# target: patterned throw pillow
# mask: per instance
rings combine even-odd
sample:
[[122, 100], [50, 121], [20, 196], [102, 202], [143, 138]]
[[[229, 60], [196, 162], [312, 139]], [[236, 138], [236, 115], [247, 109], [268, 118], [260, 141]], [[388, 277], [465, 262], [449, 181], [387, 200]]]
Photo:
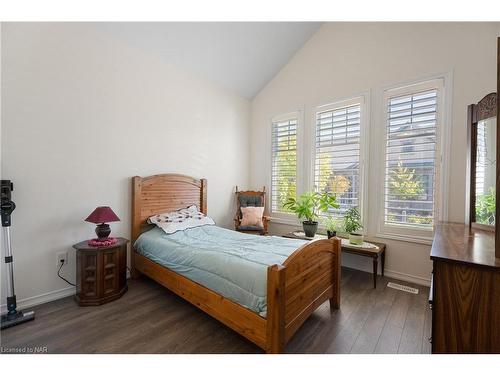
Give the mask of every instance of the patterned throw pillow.
[[213, 219], [198, 211], [197, 205], [193, 205], [186, 208], [171, 212], [154, 215], [148, 218], [148, 223], [157, 225], [159, 227], [168, 234], [173, 234], [173, 233], [191, 228], [207, 225], [215, 225]]
[[264, 207], [254, 207], [248, 206], [250, 207], [241, 207], [242, 217], [241, 221], [240, 226], [253, 226], [263, 228], [263, 224], [262, 217], [263, 217]]

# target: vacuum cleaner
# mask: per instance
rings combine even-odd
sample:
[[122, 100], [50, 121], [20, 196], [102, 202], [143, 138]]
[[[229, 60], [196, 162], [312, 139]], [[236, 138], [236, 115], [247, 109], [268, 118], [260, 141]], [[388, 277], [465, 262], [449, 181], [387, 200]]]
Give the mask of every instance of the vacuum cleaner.
[[17, 205], [11, 200], [11, 193], [13, 190], [13, 183], [9, 180], [1, 180], [1, 197], [0, 210], [5, 246], [5, 257], [7, 280], [7, 313], [1, 316], [1, 330], [35, 319], [35, 315], [34, 311], [23, 312], [17, 310], [16, 296], [14, 290], [13, 263], [12, 248], [10, 232], [11, 220], [11, 215]]

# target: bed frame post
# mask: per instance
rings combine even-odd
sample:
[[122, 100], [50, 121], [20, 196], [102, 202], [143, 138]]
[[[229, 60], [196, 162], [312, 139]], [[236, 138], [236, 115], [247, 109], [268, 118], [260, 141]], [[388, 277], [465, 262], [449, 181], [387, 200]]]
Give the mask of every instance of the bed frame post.
[[135, 264], [135, 250], [133, 245], [141, 233], [140, 214], [141, 201], [142, 193], [142, 178], [138, 176], [132, 177], [132, 213], [131, 242], [130, 266], [131, 272], [131, 277], [136, 278], [140, 276], [140, 272], [136, 269]]
[[201, 179], [201, 185], [200, 192], [201, 196], [200, 198], [201, 206], [200, 208], [201, 212], [207, 215], [207, 180], [205, 179]]
[[274, 265], [267, 268], [267, 345], [266, 352], [275, 354], [282, 353], [285, 345], [285, 267], [278, 265]]
[[341, 275], [341, 252], [340, 250], [341, 246], [340, 242], [342, 241], [338, 238], [336, 238], [332, 241], [332, 245], [334, 252], [334, 264], [332, 264], [334, 277], [333, 284], [334, 286], [333, 297], [329, 299], [330, 309], [332, 310], [340, 308], [340, 297]]

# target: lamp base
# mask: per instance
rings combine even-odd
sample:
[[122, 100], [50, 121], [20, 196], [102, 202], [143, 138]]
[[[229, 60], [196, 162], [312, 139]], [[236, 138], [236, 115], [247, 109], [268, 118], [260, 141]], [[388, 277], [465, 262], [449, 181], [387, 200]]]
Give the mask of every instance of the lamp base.
[[111, 230], [109, 224], [103, 223], [96, 226], [95, 232], [97, 236], [99, 241], [106, 241], [111, 232]]

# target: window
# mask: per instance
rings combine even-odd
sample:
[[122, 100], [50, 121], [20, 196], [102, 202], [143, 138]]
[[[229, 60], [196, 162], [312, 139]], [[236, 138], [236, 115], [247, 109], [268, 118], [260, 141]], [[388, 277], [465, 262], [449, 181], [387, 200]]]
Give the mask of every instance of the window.
[[340, 205], [340, 209], [333, 209], [328, 213], [339, 217], [343, 216], [348, 209], [354, 207], [359, 207], [361, 202], [361, 132], [362, 98], [346, 101], [326, 106], [318, 107], [315, 118], [316, 125], [315, 138], [314, 186], [318, 192], [330, 192], [336, 195], [337, 201]]
[[272, 161], [271, 184], [271, 211], [274, 213], [286, 213], [289, 211], [283, 205], [289, 197], [296, 197], [297, 177], [297, 141], [298, 119], [298, 115], [291, 115], [275, 119], [272, 123], [272, 133], [271, 137], [272, 143]]
[[441, 121], [441, 113], [442, 80], [435, 80], [411, 86], [386, 91], [385, 100], [385, 147], [384, 210], [384, 224], [395, 227], [414, 229], [432, 230], [437, 216], [437, 193], [439, 185], [439, 137]]

